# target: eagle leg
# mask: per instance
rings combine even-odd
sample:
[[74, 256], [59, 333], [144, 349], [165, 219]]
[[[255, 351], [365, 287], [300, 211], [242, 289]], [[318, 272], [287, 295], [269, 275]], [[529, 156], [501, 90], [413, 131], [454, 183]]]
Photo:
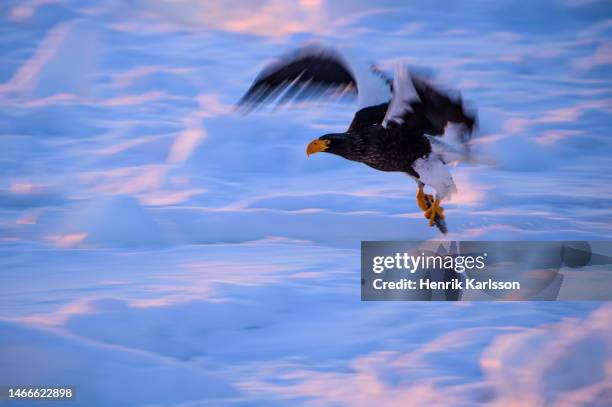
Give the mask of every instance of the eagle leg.
[[420, 209], [425, 212], [426, 211], [430, 208], [431, 204], [434, 200], [432, 195], [426, 194], [424, 192], [424, 184], [420, 182], [419, 181], [418, 187], [418, 191], [416, 196], [417, 204]]
[[443, 219], [445, 218], [443, 209], [440, 205], [440, 199], [436, 198], [431, 206], [432, 207], [425, 211], [424, 215], [429, 221], [429, 226], [433, 226], [436, 220], [436, 218]]

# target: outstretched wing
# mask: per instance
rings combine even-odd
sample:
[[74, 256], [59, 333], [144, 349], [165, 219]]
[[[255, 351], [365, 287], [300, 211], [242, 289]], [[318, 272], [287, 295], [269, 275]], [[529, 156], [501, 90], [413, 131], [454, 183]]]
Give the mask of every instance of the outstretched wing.
[[390, 98], [390, 88], [385, 79], [368, 65], [364, 63], [358, 58], [352, 59], [350, 63], [336, 50], [316, 44], [300, 48], [293, 52], [280, 58], [266, 66], [240, 101], [239, 104], [248, 108], [275, 101], [279, 104], [284, 104], [291, 101], [308, 99], [314, 97], [326, 97], [333, 100], [357, 95], [359, 109], [377, 105], [388, 102]]
[[271, 63], [263, 69], [238, 104], [251, 108], [257, 105], [277, 101], [280, 105], [295, 100], [302, 100], [316, 96], [324, 96], [333, 99], [357, 94], [357, 82], [348, 64], [340, 54], [332, 49], [316, 45], [311, 45], [299, 49]]

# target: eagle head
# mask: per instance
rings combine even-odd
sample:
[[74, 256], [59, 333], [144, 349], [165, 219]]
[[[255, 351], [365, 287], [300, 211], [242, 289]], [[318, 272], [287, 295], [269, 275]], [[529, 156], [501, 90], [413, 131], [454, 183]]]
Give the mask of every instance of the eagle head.
[[320, 152], [325, 152], [340, 155], [346, 150], [347, 146], [347, 138], [345, 133], [341, 133], [337, 134], [327, 134], [320, 137], [310, 142], [307, 147], [306, 152], [308, 156]]

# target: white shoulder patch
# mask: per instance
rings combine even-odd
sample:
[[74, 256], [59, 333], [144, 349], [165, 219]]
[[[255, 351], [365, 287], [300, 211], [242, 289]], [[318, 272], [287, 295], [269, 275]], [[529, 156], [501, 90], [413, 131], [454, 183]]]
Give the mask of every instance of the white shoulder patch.
[[358, 57], [354, 57], [350, 54], [346, 54], [350, 63], [351, 72], [355, 78], [357, 83], [358, 97], [358, 109], [377, 105], [388, 102], [391, 98], [391, 92], [389, 87], [385, 80], [372, 70], [370, 64], [366, 63]]
[[418, 94], [415, 88], [410, 75], [406, 66], [400, 63], [396, 66], [393, 83], [393, 94], [382, 125], [386, 128], [389, 122], [394, 122], [402, 125], [403, 121], [402, 117], [408, 112], [412, 111], [410, 104], [415, 101], [419, 100]]
[[434, 153], [430, 153], [430, 154], [415, 161], [412, 166], [414, 170], [419, 176], [419, 180], [423, 183], [435, 189], [437, 198], [442, 199], [448, 198], [457, 191], [457, 189], [449, 170], [447, 166], [443, 163], [438, 155]]

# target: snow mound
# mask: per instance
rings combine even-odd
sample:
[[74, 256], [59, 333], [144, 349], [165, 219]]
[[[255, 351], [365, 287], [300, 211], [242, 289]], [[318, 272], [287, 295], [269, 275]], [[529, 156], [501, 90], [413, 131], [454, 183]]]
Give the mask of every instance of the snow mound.
[[107, 246], [114, 247], [159, 247], [169, 243], [168, 234], [155, 219], [151, 214], [152, 210], [144, 208], [135, 198], [120, 195], [107, 197], [78, 206], [76, 211], [68, 213], [66, 223], [67, 233], [86, 233], [85, 243], [103, 247]]
[[606, 306], [594, 312], [585, 320], [569, 319], [553, 325], [540, 327], [519, 333], [503, 335], [497, 338], [485, 352], [481, 361], [482, 368], [496, 389], [499, 405], [554, 406], [612, 406], [612, 371], [609, 364], [612, 359], [612, 306]]
[[11, 383], [44, 383], [48, 385], [64, 386], [69, 384], [75, 388], [75, 400], [69, 403], [76, 406], [89, 406], [100, 405], [111, 406], [164, 405], [204, 399], [209, 400], [219, 397], [231, 397], [236, 395], [236, 391], [228, 384], [200, 368], [148, 353], [115, 346], [105, 345], [59, 333], [30, 327], [0, 320], [0, 349], [0, 377], [11, 378]]

